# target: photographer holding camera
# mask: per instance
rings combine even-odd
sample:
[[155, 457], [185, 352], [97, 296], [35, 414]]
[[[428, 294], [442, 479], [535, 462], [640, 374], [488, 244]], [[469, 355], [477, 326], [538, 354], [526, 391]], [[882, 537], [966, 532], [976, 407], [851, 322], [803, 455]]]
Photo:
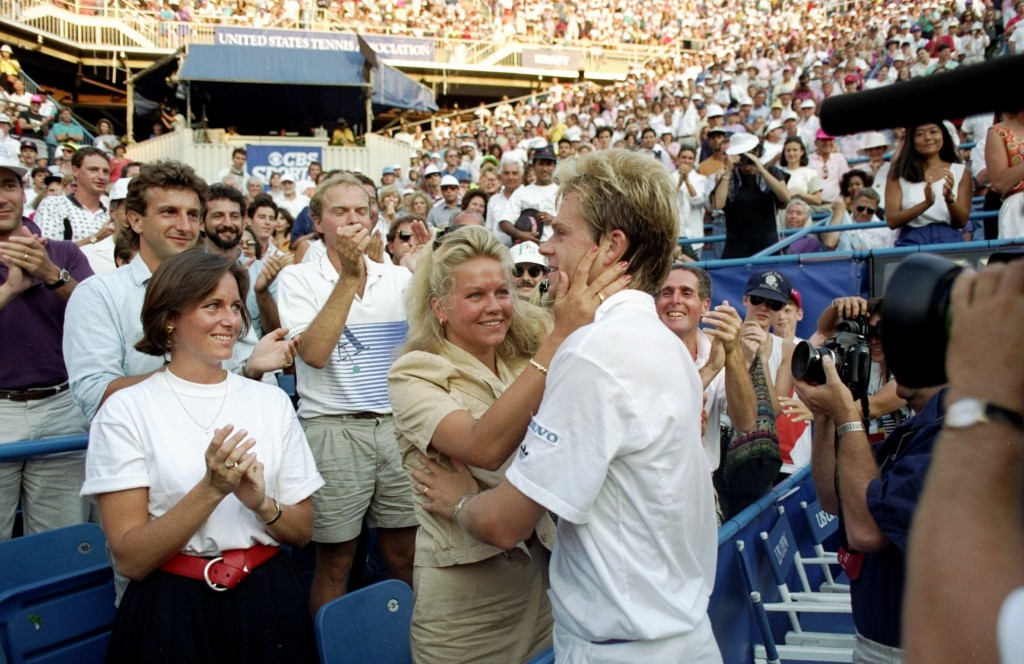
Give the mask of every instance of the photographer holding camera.
[[[884, 441], [872, 447], [862, 419], [862, 408], [841, 378], [831, 353], [824, 352], [819, 363], [825, 380], [816, 386], [805, 381], [808, 377], [794, 365], [794, 374], [805, 376], [795, 384], [800, 398], [815, 414], [815, 431], [812, 452], [812, 476], [822, 509], [840, 516], [840, 561], [850, 579], [853, 618], [857, 633], [853, 662], [901, 662], [901, 615], [905, 568], [904, 558], [911, 522], [931, 458], [932, 445], [940, 432], [944, 415], [942, 386], [911, 388], [899, 384], [896, 391], [918, 414], [897, 427]], [[844, 376], [851, 377], [852, 352], [839, 353]]]
[[727, 150], [728, 162], [711, 194], [711, 201], [714, 208], [724, 212], [726, 224], [726, 239], [722, 258], [738, 258], [750, 256], [777, 242], [779, 238], [776, 221], [777, 211], [789, 203], [790, 195], [786, 185], [789, 175], [774, 166], [765, 167], [756, 155], [760, 152], [758, 139], [751, 134], [742, 133], [731, 136]]

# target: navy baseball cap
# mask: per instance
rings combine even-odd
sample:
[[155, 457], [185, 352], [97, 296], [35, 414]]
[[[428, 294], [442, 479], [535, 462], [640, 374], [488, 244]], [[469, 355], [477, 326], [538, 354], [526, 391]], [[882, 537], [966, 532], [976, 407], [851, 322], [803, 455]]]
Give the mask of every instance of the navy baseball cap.
[[533, 157], [533, 162], [544, 160], [555, 162], [557, 160], [550, 146], [545, 146], [535, 150]]
[[745, 295], [750, 296], [760, 296], [766, 299], [785, 303], [789, 302], [792, 291], [792, 285], [786, 276], [777, 270], [768, 270], [753, 274], [748, 280]]

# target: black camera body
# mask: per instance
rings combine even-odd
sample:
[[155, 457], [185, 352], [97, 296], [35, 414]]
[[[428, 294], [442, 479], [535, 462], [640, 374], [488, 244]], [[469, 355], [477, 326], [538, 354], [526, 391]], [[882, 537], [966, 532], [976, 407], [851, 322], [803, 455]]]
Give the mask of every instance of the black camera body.
[[850, 390], [856, 399], [860, 399], [867, 394], [871, 364], [870, 349], [867, 340], [868, 325], [866, 319], [862, 316], [855, 319], [845, 319], [840, 321], [836, 327], [836, 333], [817, 349], [806, 341], [799, 343], [794, 350], [791, 365], [792, 373], [795, 378], [813, 385], [820, 385], [826, 382], [822, 359], [827, 355], [832, 357], [837, 371], [842, 381]]

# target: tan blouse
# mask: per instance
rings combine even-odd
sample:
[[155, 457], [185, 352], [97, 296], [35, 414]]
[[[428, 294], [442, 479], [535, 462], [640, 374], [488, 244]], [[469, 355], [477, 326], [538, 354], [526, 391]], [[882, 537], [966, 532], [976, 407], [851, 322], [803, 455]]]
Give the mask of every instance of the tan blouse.
[[[477, 359], [455, 345], [446, 342], [442, 354], [415, 351], [405, 354], [394, 363], [388, 375], [389, 396], [393, 409], [395, 431], [406, 471], [415, 466], [415, 452], [419, 451], [444, 464], [450, 463], [449, 457], [429, 446], [438, 424], [450, 413], [465, 409], [473, 418], [480, 418], [527, 365], [527, 360], [517, 360], [510, 364], [499, 358], [497, 363], [498, 375], [494, 374]], [[501, 553], [501, 549], [483, 543], [471, 537], [449, 520], [429, 513], [422, 508], [423, 497], [414, 491], [416, 514], [420, 524], [416, 541], [415, 565], [429, 567], [444, 567], [481, 561]], [[510, 456], [496, 472], [473, 467], [469, 468], [481, 491], [495, 487], [501, 482], [513, 457]], [[535, 530], [542, 545], [550, 550], [554, 544], [555, 524], [546, 513]]]

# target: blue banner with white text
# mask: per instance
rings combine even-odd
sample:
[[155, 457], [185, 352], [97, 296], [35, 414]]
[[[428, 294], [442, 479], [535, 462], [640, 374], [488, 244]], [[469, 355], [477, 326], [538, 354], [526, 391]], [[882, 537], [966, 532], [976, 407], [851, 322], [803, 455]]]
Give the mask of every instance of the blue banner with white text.
[[[215, 44], [220, 45], [245, 47], [278, 48], [291, 50], [359, 52], [356, 34], [347, 33], [313, 32], [282, 30], [259, 29], [218, 26], [215, 30]], [[435, 45], [432, 39], [378, 35], [366, 35], [362, 38], [381, 56], [386, 60], [410, 60], [431, 62], [435, 60]]]
[[250, 174], [261, 177], [265, 183], [269, 182], [269, 178], [272, 173], [290, 174], [297, 183], [306, 179], [309, 166], [312, 162], [322, 163], [322, 148], [313, 146], [263, 145], [254, 145], [250, 144], [246, 146], [247, 156], [247, 166]]

